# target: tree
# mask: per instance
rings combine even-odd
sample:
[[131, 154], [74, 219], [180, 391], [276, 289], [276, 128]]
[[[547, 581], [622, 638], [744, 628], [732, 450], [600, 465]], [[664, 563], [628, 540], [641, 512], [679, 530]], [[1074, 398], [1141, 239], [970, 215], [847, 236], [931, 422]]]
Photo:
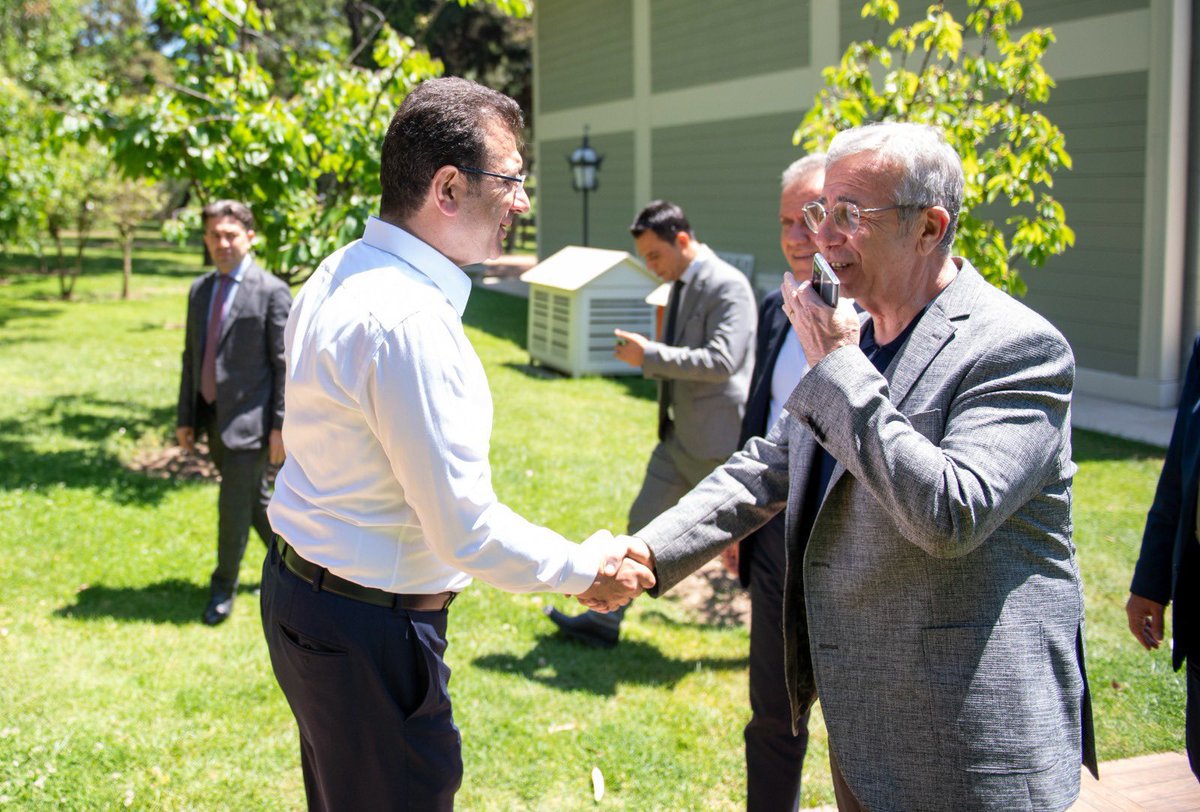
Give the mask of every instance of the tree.
[[92, 114], [91, 130], [105, 139], [126, 176], [189, 181], [192, 204], [173, 228], [177, 236], [198, 225], [198, 208], [217, 198], [235, 198], [253, 208], [261, 238], [255, 253], [265, 267], [293, 284], [303, 279], [325, 255], [357, 236], [379, 197], [379, 148], [391, 114], [414, 84], [440, 73], [440, 64], [385, 26], [374, 42], [373, 55], [378, 69], [363, 69], [327, 52], [302, 60], [284, 44], [281, 63], [287, 67], [282, 83], [293, 90], [285, 96], [276, 92], [276, 80], [261, 66], [258, 55], [272, 35], [273, 19], [253, 3], [242, 0], [165, 0], [156, 7], [159, 21], [177, 36], [173, 79], [125, 108], [104, 83], [97, 84], [87, 108]]
[[[925, 18], [912, 25], [897, 27], [881, 43], [873, 39], [849, 44], [839, 65], [824, 69], [825, 86], [795, 132], [794, 141], [811, 151], [825, 148], [836, 132], [871, 121], [909, 121], [938, 125], [961, 157], [965, 175], [964, 197], [956, 241], [960, 249], [992, 284], [1019, 296], [1027, 290], [1015, 262], [1022, 260], [1035, 268], [1074, 244], [1074, 232], [1067, 225], [1063, 206], [1049, 194], [1055, 171], [1072, 166], [1063, 134], [1038, 108], [1046, 103], [1054, 83], [1041, 65], [1042, 57], [1055, 38], [1050, 28], [1035, 28], [1013, 41], [1008, 29], [1022, 18], [1021, 4], [1015, 0], [971, 0], [964, 27], [978, 37], [969, 54], [964, 47], [963, 28], [939, 1], [929, 6]], [[896, 0], [870, 0], [862, 7], [862, 15], [893, 26], [900, 14]], [[1011, 213], [999, 223], [992, 215], [1007, 200]], [[910, 59], [920, 60], [911, 70]]]
[[143, 179], [110, 178], [104, 214], [118, 232], [122, 247], [123, 264], [122, 299], [128, 299], [130, 295], [132, 268], [132, 254], [137, 227], [160, 211], [165, 204], [167, 196], [164, 185]]
[[[80, 92], [97, 73], [110, 77], [115, 93], [126, 94], [162, 66], [164, 59], [140, 43], [146, 26], [136, 0], [91, 0], [78, 4], [24, 0], [0, 5], [0, 243], [18, 242], [30, 246], [45, 273], [48, 269], [46, 237], [52, 242], [61, 297], [69, 300], [80, 275], [88, 236], [103, 206], [111, 167], [108, 154], [81, 125], [76, 110]], [[74, 232], [77, 239], [73, 262], [66, 259], [66, 232]]]

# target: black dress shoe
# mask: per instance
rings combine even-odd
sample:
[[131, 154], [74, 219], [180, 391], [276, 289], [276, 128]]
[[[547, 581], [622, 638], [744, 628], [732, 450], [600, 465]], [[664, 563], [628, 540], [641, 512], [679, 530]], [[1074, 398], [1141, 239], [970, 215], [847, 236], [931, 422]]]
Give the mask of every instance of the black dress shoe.
[[547, 616], [566, 637], [590, 646], [605, 648], [614, 648], [618, 642], [619, 632], [618, 628], [607, 626], [596, 621], [589, 612], [574, 616], [569, 616], [552, 607], [547, 607], [544, 611]]
[[213, 626], [221, 623], [228, 619], [232, 611], [233, 601], [233, 597], [223, 598], [218, 598], [214, 597], [210, 601], [204, 611], [203, 616], [203, 622], [207, 625]]

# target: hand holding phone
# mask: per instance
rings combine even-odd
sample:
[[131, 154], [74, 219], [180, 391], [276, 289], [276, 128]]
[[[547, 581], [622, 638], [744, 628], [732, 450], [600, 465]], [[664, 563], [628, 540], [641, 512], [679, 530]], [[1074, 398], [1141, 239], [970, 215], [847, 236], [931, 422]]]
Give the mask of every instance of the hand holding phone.
[[840, 297], [840, 281], [825, 258], [818, 252], [813, 254], [812, 286], [824, 302], [831, 307], [836, 307]]

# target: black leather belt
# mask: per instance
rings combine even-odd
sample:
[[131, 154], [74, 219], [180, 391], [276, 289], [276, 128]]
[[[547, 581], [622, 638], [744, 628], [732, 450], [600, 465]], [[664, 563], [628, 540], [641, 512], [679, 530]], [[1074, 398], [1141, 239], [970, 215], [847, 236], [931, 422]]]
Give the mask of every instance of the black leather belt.
[[440, 611], [446, 609], [459, 593], [450, 591], [433, 594], [400, 594], [361, 585], [338, 576], [300, 556], [281, 536], [276, 535], [276, 548], [288, 570], [317, 589], [372, 605], [391, 608], [399, 608], [411, 611]]

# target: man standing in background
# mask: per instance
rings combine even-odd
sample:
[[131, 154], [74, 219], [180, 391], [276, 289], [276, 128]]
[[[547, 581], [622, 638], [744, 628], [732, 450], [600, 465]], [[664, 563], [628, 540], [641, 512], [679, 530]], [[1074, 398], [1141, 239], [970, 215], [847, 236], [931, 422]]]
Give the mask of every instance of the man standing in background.
[[236, 593], [240, 565], [252, 524], [265, 545], [273, 538], [266, 511], [269, 500], [266, 464], [279, 465], [285, 456], [282, 434], [284, 411], [284, 328], [292, 301], [288, 285], [259, 267], [250, 251], [255, 234], [253, 215], [247, 206], [237, 201], [221, 200], [205, 206], [202, 212], [203, 240], [217, 269], [195, 280], [189, 294], [176, 432], [178, 444], [190, 454], [199, 433], [207, 434], [211, 456], [221, 476], [218, 504], [217, 564], [210, 578], [210, 598], [201, 619], [208, 625], [220, 624], [230, 616]]
[[[808, 744], [808, 711], [797, 721], [795, 733], [784, 673], [783, 602], [786, 561], [784, 513], [780, 513], [756, 532], [723, 550], [722, 557], [727, 570], [749, 588], [751, 601], [749, 691], [752, 716], [744, 731], [748, 811], [799, 809], [802, 766]], [[779, 420], [784, 404], [809, 367], [797, 336], [783, 310], [782, 293], [776, 288], [765, 297], [760, 307], [754, 370], [738, 445], [765, 434]], [[811, 278], [815, 235], [805, 222], [803, 207], [820, 197], [824, 178], [825, 153], [814, 153], [792, 163], [782, 174], [779, 213], [781, 250], [796, 279]], [[805, 638], [803, 651], [797, 653], [801, 662], [799, 672], [810, 706], [815, 700], [815, 690]]]
[[[658, 443], [652, 452], [641, 489], [629, 511], [628, 527], [631, 532], [671, 506], [735, 450], [751, 372], [756, 310], [753, 290], [745, 275], [718, 257], [696, 238], [682, 208], [668, 201], [656, 199], [640, 212], [630, 228], [639, 255], [660, 279], [671, 284], [662, 342], [618, 329], [615, 357], [642, 370], [645, 377], [658, 380]], [[617, 644], [624, 608], [607, 615], [591, 611], [572, 617], [548, 606], [546, 614], [566, 636], [589, 645], [611, 648]]]
[[1200, 659], [1198, 655], [1200, 637], [1200, 545], [1197, 534], [1197, 515], [1200, 493], [1200, 336], [1194, 342], [1170, 443], [1148, 517], [1126, 607], [1129, 628], [1135, 639], [1148, 650], [1156, 650], [1165, 638], [1166, 605], [1172, 604], [1172, 631], [1171, 662], [1176, 671], [1186, 664], [1185, 742], [1191, 769], [1200, 779]]

